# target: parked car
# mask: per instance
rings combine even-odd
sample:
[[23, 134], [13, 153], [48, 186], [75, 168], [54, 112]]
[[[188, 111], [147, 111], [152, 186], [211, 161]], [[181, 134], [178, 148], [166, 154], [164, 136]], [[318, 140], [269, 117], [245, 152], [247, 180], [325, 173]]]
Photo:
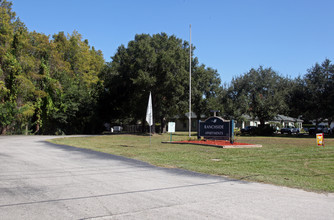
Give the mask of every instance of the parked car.
[[254, 133], [257, 128], [256, 126], [246, 126], [245, 128], [241, 129], [241, 133], [244, 134], [250, 134]]
[[331, 129], [323, 125], [318, 125], [318, 127], [311, 127], [309, 130], [309, 134], [313, 134], [320, 133], [330, 134], [331, 133]]
[[298, 134], [299, 133], [299, 129], [298, 128], [290, 127], [285, 127], [287, 128], [282, 128], [281, 130], [281, 134], [286, 134], [284, 133], [291, 134]]

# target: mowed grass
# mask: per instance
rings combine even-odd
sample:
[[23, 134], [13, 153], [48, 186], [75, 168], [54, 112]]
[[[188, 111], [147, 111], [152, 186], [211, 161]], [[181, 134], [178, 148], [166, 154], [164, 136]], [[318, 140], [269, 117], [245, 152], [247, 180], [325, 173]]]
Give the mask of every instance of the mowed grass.
[[[267, 183], [284, 186], [319, 192], [334, 192], [334, 139], [325, 139], [325, 147], [317, 147], [315, 138], [277, 137], [238, 137], [238, 142], [250, 143], [264, 145], [260, 148], [226, 149], [206, 146], [190, 145], [168, 144], [162, 144], [161, 141], [169, 141], [169, 134], [159, 135], [152, 135], [152, 145], [149, 144], [149, 136], [133, 135], [112, 135], [74, 138], [62, 138], [50, 140], [53, 143], [85, 148], [144, 161], [157, 166], [172, 168], [179, 168], [212, 175], [227, 176], [236, 179], [250, 181]], [[173, 141], [180, 140], [187, 140], [187, 134], [182, 134], [173, 135]]]

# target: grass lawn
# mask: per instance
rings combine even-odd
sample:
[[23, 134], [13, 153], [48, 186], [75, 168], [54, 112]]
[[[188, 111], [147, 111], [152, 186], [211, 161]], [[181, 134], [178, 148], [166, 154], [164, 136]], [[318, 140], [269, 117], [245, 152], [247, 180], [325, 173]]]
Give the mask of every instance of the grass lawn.
[[[65, 138], [53, 139], [50, 142], [95, 150], [136, 159], [161, 167], [178, 168], [214, 175], [227, 176], [232, 178], [250, 181], [267, 183], [284, 186], [319, 192], [334, 192], [334, 139], [325, 138], [325, 148], [316, 146], [316, 138], [298, 137], [237, 137], [237, 141], [240, 142], [263, 145], [263, 148], [226, 149], [213, 147], [193, 145], [162, 144], [161, 141], [169, 141], [169, 134], [152, 136], [152, 143], [150, 147], [149, 142], [149, 136], [133, 135], [112, 135], [76, 138]], [[173, 141], [180, 140], [187, 140], [187, 135], [184, 133], [173, 135]]]

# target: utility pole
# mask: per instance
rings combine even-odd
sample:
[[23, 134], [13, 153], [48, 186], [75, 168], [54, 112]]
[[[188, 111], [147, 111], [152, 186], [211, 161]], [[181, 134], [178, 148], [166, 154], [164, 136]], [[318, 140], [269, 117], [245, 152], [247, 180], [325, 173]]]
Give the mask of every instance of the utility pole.
[[192, 116], [191, 111], [191, 57], [192, 59], [191, 52], [191, 23], [190, 25], [190, 43], [189, 47], [190, 51], [189, 56], [190, 59], [189, 64], [190, 62], [189, 67], [189, 137], [191, 137], [191, 114]]

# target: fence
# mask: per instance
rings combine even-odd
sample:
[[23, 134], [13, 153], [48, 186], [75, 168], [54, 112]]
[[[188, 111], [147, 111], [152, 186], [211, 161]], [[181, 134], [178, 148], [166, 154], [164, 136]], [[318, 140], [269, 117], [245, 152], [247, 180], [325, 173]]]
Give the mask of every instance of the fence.
[[[144, 129], [142, 125], [124, 125], [123, 128], [123, 132], [132, 133], [142, 133], [149, 132], [149, 126], [144, 126]], [[161, 126], [157, 126], [156, 124], [155, 129], [155, 133], [159, 133], [161, 128]], [[154, 134], [153, 130], [152, 131]]]

